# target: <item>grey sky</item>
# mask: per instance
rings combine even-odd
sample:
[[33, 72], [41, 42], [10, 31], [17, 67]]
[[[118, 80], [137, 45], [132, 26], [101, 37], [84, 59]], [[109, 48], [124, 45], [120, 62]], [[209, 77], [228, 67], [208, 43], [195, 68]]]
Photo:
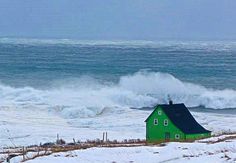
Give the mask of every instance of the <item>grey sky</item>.
[[179, 40], [186, 39], [236, 39], [236, 0], [37, 0], [0, 0], [0, 37], [22, 37], [45, 38], [62, 38], [85, 39], [101, 39], [105, 40], [114, 39], [125, 40], [142, 39], [147, 40], [170, 39], [175, 39]]

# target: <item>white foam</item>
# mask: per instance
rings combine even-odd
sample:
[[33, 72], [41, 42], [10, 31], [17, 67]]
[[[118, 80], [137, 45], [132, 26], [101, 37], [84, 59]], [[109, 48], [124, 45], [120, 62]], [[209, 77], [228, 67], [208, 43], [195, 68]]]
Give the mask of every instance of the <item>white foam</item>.
[[236, 90], [220, 90], [208, 89], [200, 85], [198, 85], [181, 81], [170, 74], [155, 72], [138, 72], [134, 74], [121, 77], [119, 82], [117, 83], [106, 84], [99, 82], [92, 78], [81, 78], [69, 83], [59, 84], [47, 90], [41, 90], [29, 87], [16, 88], [0, 84], [0, 107], [10, 107], [14, 108], [39, 109], [56, 113], [66, 118], [87, 117], [93, 117], [102, 114], [107, 107], [112, 112], [120, 111], [122, 109], [133, 107], [139, 107], [152, 106], [158, 103], [167, 103], [167, 97], [169, 94], [175, 103], [184, 103], [188, 106], [194, 107], [195, 106], [204, 106], [208, 108], [220, 109], [227, 108], [236, 108]]

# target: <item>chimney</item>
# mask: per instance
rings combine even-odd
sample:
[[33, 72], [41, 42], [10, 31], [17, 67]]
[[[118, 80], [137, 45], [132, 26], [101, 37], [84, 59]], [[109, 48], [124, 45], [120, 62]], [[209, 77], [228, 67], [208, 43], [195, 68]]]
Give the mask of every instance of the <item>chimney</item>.
[[170, 95], [168, 95], [169, 106], [170, 105], [174, 104], [173, 103], [173, 101], [171, 99]]

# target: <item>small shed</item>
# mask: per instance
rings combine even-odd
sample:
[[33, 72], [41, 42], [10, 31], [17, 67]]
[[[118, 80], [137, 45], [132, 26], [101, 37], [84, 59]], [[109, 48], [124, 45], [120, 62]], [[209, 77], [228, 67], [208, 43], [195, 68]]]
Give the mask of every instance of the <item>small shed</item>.
[[146, 123], [146, 138], [147, 142], [156, 142], [177, 141], [185, 141], [199, 139], [209, 137], [211, 136], [211, 131], [207, 130], [198, 123], [191, 114], [188, 109], [183, 103], [179, 104], [173, 104], [171, 101], [170, 104], [158, 105], [154, 108], [154, 110], [145, 121]]

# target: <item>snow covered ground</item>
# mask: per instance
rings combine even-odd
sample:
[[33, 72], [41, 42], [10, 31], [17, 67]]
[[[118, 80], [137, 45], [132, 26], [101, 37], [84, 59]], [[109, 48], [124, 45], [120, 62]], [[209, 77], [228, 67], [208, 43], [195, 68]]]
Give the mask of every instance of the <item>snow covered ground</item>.
[[[130, 109], [121, 112], [116, 114], [116, 116], [112, 113], [108, 112], [101, 115], [95, 117], [91, 117], [74, 119], [66, 119], [61, 117], [56, 114], [43, 111], [39, 110], [31, 110], [29, 109], [20, 111], [16, 109], [0, 109], [0, 117], [2, 117], [0, 120], [0, 147], [9, 146], [29, 145], [55, 141], [58, 133], [61, 138], [71, 142], [74, 137], [77, 140], [81, 140], [94, 139], [98, 138], [102, 139], [103, 132], [108, 132], [108, 138], [111, 140], [116, 139], [120, 140], [122, 139], [145, 138], [145, 125], [144, 121], [149, 112], [143, 111], [138, 111]], [[136, 120], [132, 120], [133, 117]]]
[[[30, 145], [55, 141], [57, 133], [66, 141], [72, 142], [73, 137], [77, 140], [82, 140], [102, 138], [102, 132], [108, 132], [108, 138], [111, 140], [115, 139], [119, 140], [136, 138], [145, 139], [145, 125], [144, 121], [151, 112], [151, 110], [124, 109], [116, 108], [116, 110], [107, 108], [100, 114], [94, 117], [79, 118], [73, 119], [67, 119], [53, 112], [46, 112], [45, 110], [35, 109], [19, 109], [0, 108], [0, 114], [1, 118], [0, 123], [0, 147], [26, 145]], [[210, 163], [214, 162], [236, 162], [236, 140], [227, 140], [227, 141], [211, 144], [199, 142], [191, 143], [170, 143], [166, 146], [162, 147], [154, 146], [129, 147], [105, 148], [92, 148], [62, 153], [58, 153], [43, 157], [37, 158], [27, 162], [33, 162], [37, 163], [44, 162], [86, 162], [156, 162], [181, 162], [185, 161]], [[236, 115], [234, 114], [210, 112], [191, 112], [197, 121], [203, 125], [207, 129], [212, 130], [214, 134], [219, 134], [225, 132], [236, 132], [236, 127], [234, 122], [236, 122]], [[12, 159], [12, 162], [18, 162], [23, 158], [17, 157]], [[216, 138], [212, 138], [213, 141], [218, 139]], [[226, 136], [220, 136], [224, 138]]]
[[[61, 163], [69, 162], [71, 163], [75, 162], [92, 163], [96, 162], [109, 163], [113, 162], [114, 163], [124, 162], [131, 163], [144, 163], [142, 162], [151, 163], [162, 163], [166, 162], [183, 163], [184, 161], [197, 163], [201, 162], [206, 163], [231, 162], [236, 162], [236, 140], [234, 139], [222, 142], [210, 143], [212, 144], [198, 142], [192, 143], [179, 143], [177, 142], [167, 143], [166, 146], [150, 146], [130, 147], [100, 148], [90, 148], [83, 150], [79, 150], [67, 152], [55, 153], [51, 155], [47, 156], [39, 157], [35, 159], [27, 161], [25, 162], [34, 163], [50, 163], [54, 162]], [[17, 157], [10, 160], [13, 162], [19, 162], [23, 157]], [[215, 137], [214, 140], [218, 140]]]
[[[59, 134], [61, 138], [71, 142], [74, 137], [77, 140], [82, 140], [102, 138], [102, 132], [108, 132], [108, 138], [112, 140], [116, 139], [120, 140], [127, 139], [134, 139], [138, 138], [143, 139], [145, 138], [145, 125], [144, 121], [151, 112], [151, 110], [146, 111], [134, 109], [111, 109], [107, 108], [103, 113], [94, 117], [79, 118], [73, 119], [66, 119], [57, 114], [38, 109], [24, 109], [22, 107], [20, 112], [19, 109], [1, 108], [0, 111], [0, 147], [9, 146], [29, 145], [55, 141], [56, 139], [56, 135]], [[232, 114], [222, 114], [202, 112], [192, 112], [195, 118], [206, 128], [213, 131], [213, 133], [232, 132], [236, 132], [236, 127], [234, 122], [236, 122], [236, 115]]]

